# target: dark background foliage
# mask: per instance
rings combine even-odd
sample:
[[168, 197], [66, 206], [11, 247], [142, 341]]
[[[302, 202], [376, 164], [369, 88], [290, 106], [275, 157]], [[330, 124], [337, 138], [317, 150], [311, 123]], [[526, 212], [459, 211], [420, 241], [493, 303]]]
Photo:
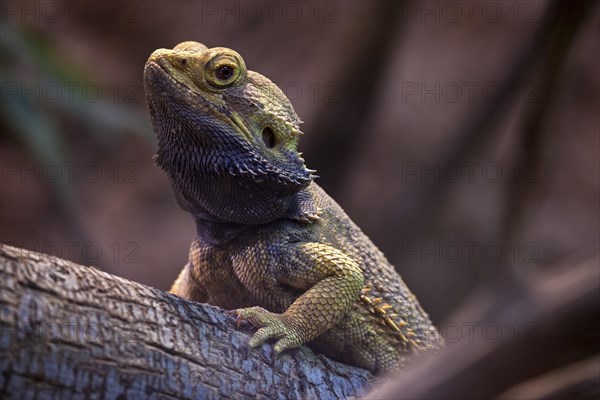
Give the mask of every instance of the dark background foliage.
[[443, 332], [453, 311], [477, 288], [496, 285], [507, 276], [530, 281], [559, 262], [597, 251], [599, 239], [599, 44], [600, 12], [596, 2], [497, 1], [481, 2], [407, 1], [287, 2], [157, 1], [4, 1], [1, 14], [2, 78], [0, 237], [2, 242], [53, 254], [166, 290], [185, 263], [194, 228], [191, 218], [177, 208], [165, 176], [151, 161], [157, 143], [146, 111], [142, 83], [142, 68], [152, 50], [190, 40], [237, 49], [250, 69], [264, 74], [285, 90], [303, 121], [301, 147], [310, 168], [317, 168], [322, 186], [387, 255]]

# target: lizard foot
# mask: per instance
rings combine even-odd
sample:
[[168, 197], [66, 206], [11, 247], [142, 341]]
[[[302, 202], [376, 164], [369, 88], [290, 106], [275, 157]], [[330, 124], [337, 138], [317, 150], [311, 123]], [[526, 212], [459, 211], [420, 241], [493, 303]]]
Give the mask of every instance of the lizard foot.
[[249, 347], [253, 348], [258, 346], [270, 339], [279, 339], [274, 346], [274, 350], [278, 354], [287, 349], [298, 347], [303, 343], [297, 330], [284, 315], [270, 312], [260, 307], [243, 308], [233, 311], [238, 317], [238, 327], [241, 320], [246, 320], [259, 329], [248, 342]]

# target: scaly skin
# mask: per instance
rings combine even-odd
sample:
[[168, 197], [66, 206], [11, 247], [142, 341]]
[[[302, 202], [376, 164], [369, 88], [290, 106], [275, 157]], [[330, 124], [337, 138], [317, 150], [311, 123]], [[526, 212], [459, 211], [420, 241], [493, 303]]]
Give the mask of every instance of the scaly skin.
[[183, 42], [171, 50], [159, 49], [150, 56], [144, 71], [145, 90], [152, 121], [159, 140], [156, 162], [167, 173], [179, 205], [196, 219], [197, 235], [191, 246], [189, 261], [172, 287], [171, 292], [186, 298], [235, 310], [238, 316], [259, 328], [248, 343], [252, 348], [275, 338], [274, 350], [279, 352], [305, 344], [335, 359], [380, 373], [399, 371], [414, 351], [435, 348], [441, 343], [438, 333], [408, 288], [381, 252], [344, 212], [313, 180], [313, 171], [307, 169], [297, 150], [300, 121], [288, 99], [279, 88], [262, 75], [248, 70], [239, 54], [227, 48], [208, 48], [198, 42]]

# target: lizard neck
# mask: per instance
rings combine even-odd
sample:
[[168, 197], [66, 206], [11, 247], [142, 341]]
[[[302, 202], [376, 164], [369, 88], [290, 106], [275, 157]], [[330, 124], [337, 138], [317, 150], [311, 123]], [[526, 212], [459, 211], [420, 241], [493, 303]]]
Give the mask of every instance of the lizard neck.
[[319, 218], [320, 209], [313, 199], [312, 190], [314, 188], [309, 187], [302, 190], [292, 196], [289, 202], [287, 209], [283, 214], [263, 223], [241, 223], [222, 220], [209, 213], [204, 210], [200, 209], [193, 211], [188, 207], [182, 206], [183, 202], [180, 198], [180, 206], [185, 209], [193, 215], [196, 225], [196, 229], [197, 235], [201, 242], [213, 246], [217, 246], [222, 245], [234, 239], [241, 233], [247, 230], [266, 225], [277, 220], [291, 220], [306, 224], [312, 223]]
[[196, 226], [196, 231], [199, 241], [205, 245], [213, 246], [217, 247], [225, 244], [236, 238], [240, 233], [252, 227], [252, 225], [229, 223], [222, 223], [204, 220], [195, 218]]
[[[251, 172], [236, 170], [236, 156], [240, 153], [239, 149], [226, 150], [209, 148], [209, 145], [198, 145], [181, 141], [185, 139], [184, 134], [168, 139], [164, 138], [159, 142], [159, 149], [155, 158], [156, 162], [167, 174], [177, 200], [180, 207], [193, 215], [200, 224], [215, 223], [226, 225], [255, 225], [264, 224], [280, 218], [287, 218], [310, 219], [316, 212], [316, 206], [312, 205], [313, 200], [306, 190], [310, 182], [292, 184], [280, 181], [275, 173], [260, 178]], [[246, 163], [247, 168], [254, 164]]]

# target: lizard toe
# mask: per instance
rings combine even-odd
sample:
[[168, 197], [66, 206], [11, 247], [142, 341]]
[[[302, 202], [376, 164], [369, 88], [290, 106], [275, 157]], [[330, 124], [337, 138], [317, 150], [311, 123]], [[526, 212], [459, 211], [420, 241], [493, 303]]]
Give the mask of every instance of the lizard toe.
[[280, 340], [275, 344], [274, 349], [277, 354], [278, 354], [288, 349], [295, 348], [303, 344], [299, 337], [291, 331], [287, 331], [289, 332]]
[[273, 313], [260, 307], [252, 307], [250, 308], [235, 310], [240, 320], [246, 320], [259, 329], [248, 342], [248, 347], [253, 348], [259, 346], [267, 341], [271, 339], [281, 339], [275, 344], [274, 349], [277, 354], [288, 349], [296, 347], [302, 344], [302, 340], [295, 330], [288, 324], [281, 314]]

